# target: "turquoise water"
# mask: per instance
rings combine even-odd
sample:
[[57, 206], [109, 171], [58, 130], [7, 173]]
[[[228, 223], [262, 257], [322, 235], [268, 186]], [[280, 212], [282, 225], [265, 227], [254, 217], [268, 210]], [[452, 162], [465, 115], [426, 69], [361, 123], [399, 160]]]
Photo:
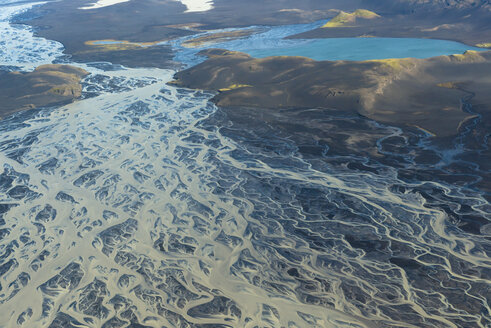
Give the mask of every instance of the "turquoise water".
[[451, 41], [427, 39], [397, 38], [337, 38], [335, 39], [291, 40], [282, 40], [282, 42], [278, 42], [271, 47], [262, 47], [246, 49], [240, 49], [257, 58], [262, 58], [272, 56], [301, 56], [308, 57], [315, 60], [362, 60], [411, 57], [420, 58], [463, 53], [467, 50], [482, 50], [482, 49]]
[[[323, 25], [326, 21], [321, 21], [310, 24], [305, 24], [271, 27], [263, 32], [234, 40], [205, 45], [199, 48], [187, 49], [174, 44], [180, 50], [176, 60], [193, 65], [202, 60], [196, 58], [196, 54], [201, 50], [209, 48], [219, 48], [244, 52], [254, 57], [259, 58], [271, 56], [304, 56], [316, 60], [362, 60], [411, 57], [418, 58], [425, 58], [443, 55], [459, 54], [469, 50], [483, 51], [483, 49], [470, 46], [457, 42], [452, 41], [429, 39], [403, 38], [345, 38], [323, 39], [285, 39], [286, 37], [314, 29]], [[194, 37], [185, 37], [182, 41]]]

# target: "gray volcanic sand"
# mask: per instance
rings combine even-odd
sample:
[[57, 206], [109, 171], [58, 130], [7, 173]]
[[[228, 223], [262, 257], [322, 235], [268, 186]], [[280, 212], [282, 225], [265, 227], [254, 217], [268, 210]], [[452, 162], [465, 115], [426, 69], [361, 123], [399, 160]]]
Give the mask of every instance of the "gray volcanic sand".
[[[491, 325], [489, 295], [491, 234], [488, 97], [488, 53], [458, 64], [458, 56], [412, 62], [422, 70], [396, 71], [379, 63], [318, 63], [301, 58], [254, 60], [240, 53], [179, 73], [183, 81], [194, 74], [195, 81], [213, 90], [246, 81], [253, 86], [220, 92], [214, 101], [248, 101], [249, 108], [240, 105], [218, 108], [209, 100], [216, 94], [167, 85], [175, 71], [160, 69], [125, 69], [105, 62], [85, 66], [91, 75], [83, 80], [82, 100], [61, 107], [14, 114], [0, 123], [0, 327], [81, 327], [181, 327], [185, 328], [260, 327], [433, 327], [483, 328]], [[42, 33], [52, 33], [53, 39], [67, 41], [69, 53], [87, 51], [82, 41], [107, 38], [150, 41], [155, 37], [182, 35], [190, 31], [161, 26], [162, 22], [205, 19], [205, 14], [182, 15], [183, 5], [167, 1], [135, 1], [75, 16], [73, 9], [84, 4], [65, 1], [48, 5]], [[453, 107], [441, 119], [443, 137], [436, 142], [420, 129], [386, 125], [357, 114], [357, 98], [348, 89], [392, 85], [379, 84], [395, 72], [404, 73], [396, 80], [409, 91], [396, 96], [424, 105], [428, 100], [412, 96], [418, 81], [411, 82], [410, 77], [439, 77], [419, 86], [438, 93], [438, 101]], [[274, 12], [286, 6], [308, 7], [325, 2], [268, 2], [260, 14], [250, 2], [216, 1], [215, 24], [246, 24], [295, 18], [307, 21], [324, 12]], [[170, 49], [161, 47], [146, 55], [132, 48], [118, 53], [117, 60], [130, 66], [169, 65]], [[383, 107], [394, 105], [368, 91], [363, 98]], [[328, 96], [337, 106], [354, 108], [319, 108], [315, 105]], [[327, 81], [333, 85], [321, 92], [311, 84]], [[117, 54], [92, 52], [98, 61]], [[267, 81], [283, 82], [281, 90]], [[321, 74], [335, 68], [335, 77]], [[454, 63], [462, 74], [455, 79]], [[406, 123], [416, 124], [410, 112]], [[210, 82], [210, 72], [218, 73]], [[378, 110], [362, 114], [382, 114]]]
[[[0, 258], [1, 308], [0, 325], [35, 327], [253, 327], [262, 325], [300, 327], [481, 327], [489, 324], [487, 303], [489, 230], [488, 205], [481, 193], [464, 185], [436, 178], [436, 173], [446, 169], [416, 162], [417, 138], [392, 127], [384, 127], [366, 119], [333, 111], [248, 112], [247, 108], [224, 118], [209, 101], [212, 95], [165, 85], [174, 72], [154, 69], [132, 70], [95, 74], [85, 85], [95, 96], [14, 124], [15, 119], [1, 123], [0, 159], [4, 162], [0, 183], [2, 189]], [[471, 165], [465, 177], [476, 182], [481, 172]], [[410, 172], [415, 181], [403, 179], [404, 172]], [[440, 162], [439, 151], [428, 149]], [[117, 79], [120, 90], [111, 87]]]
[[[127, 71], [127, 91], [117, 92], [105, 87], [104, 79], [99, 78], [99, 96], [81, 101], [25, 122], [23, 127], [11, 130], [8, 125], [2, 126], [1, 158], [4, 165], [1, 180], [5, 197], [2, 206], [2, 250], [2, 313], [2, 325], [14, 326], [22, 324], [65, 328], [78, 325], [94, 327], [117, 327], [129, 325], [191, 327], [206, 325], [221, 327], [256, 325], [267, 320], [276, 325], [309, 321], [349, 323], [360, 319], [320, 306], [310, 306], [297, 301], [293, 291], [294, 287], [281, 287], [284, 274], [269, 267], [268, 257], [254, 259], [263, 252], [251, 246], [250, 229], [262, 221], [250, 215], [252, 198], [234, 195], [234, 190], [240, 192], [242, 183], [235, 185], [236, 169], [242, 166], [229, 156], [236, 146], [216, 132], [198, 127], [198, 122], [214, 110], [207, 94], [162, 86], [173, 72], [155, 70]], [[252, 268], [266, 281], [259, 286], [250, 274]], [[131, 86], [135, 79], [145, 81], [149, 75], [157, 79], [136, 87]], [[285, 236], [282, 247], [297, 247]], [[125, 73], [116, 71], [114, 78]], [[279, 291], [282, 296], [273, 301]]]

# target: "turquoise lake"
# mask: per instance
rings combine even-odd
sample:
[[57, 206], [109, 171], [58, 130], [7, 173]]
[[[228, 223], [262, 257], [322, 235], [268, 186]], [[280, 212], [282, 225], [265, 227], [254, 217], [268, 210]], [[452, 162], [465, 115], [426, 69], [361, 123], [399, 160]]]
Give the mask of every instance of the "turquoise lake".
[[465, 45], [457, 42], [441, 40], [423, 39], [393, 38], [338, 38], [334, 39], [294, 40], [283, 40], [289, 42], [282, 42], [271, 48], [262, 48], [243, 50], [254, 57], [259, 58], [274, 56], [301, 56], [308, 57], [315, 60], [362, 60], [411, 57], [418, 58], [424, 58], [436, 56], [462, 53], [468, 50], [483, 50], [478, 48]]
[[197, 52], [209, 48], [219, 48], [244, 52], [256, 58], [262, 58], [272, 56], [302, 56], [317, 60], [362, 60], [411, 57], [418, 58], [425, 58], [443, 55], [460, 54], [468, 50], [482, 51], [483, 49], [466, 45], [458, 42], [443, 40], [408, 38], [343, 38], [321, 39], [285, 39], [286, 37], [314, 29], [323, 25], [326, 21], [320, 21], [310, 24], [305, 24], [271, 27], [266, 28], [262, 27], [263, 31], [246, 37], [230, 41], [214, 43], [191, 49], [177, 46], [179, 50], [176, 60], [193, 65], [200, 61], [195, 59]]

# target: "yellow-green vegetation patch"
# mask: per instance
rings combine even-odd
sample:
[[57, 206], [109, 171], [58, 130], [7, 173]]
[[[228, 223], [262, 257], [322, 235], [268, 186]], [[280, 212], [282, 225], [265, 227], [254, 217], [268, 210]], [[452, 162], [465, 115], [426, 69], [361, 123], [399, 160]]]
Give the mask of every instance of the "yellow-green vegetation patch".
[[407, 69], [415, 66], [415, 59], [411, 58], [391, 58], [387, 59], [384, 59], [368, 60], [364, 62], [374, 62], [382, 64], [384, 66], [388, 67], [392, 69], [397, 70]]
[[429, 130], [417, 125], [411, 125], [418, 129], [434, 137], [438, 136], [434, 133], [430, 131]]
[[256, 29], [249, 30], [243, 30], [220, 32], [211, 34], [199, 37], [185, 41], [182, 45], [185, 47], [192, 48], [199, 47], [208, 44], [232, 40], [243, 37], [248, 36], [256, 32]]
[[200, 52], [200, 54], [204, 54], [206, 56], [210, 58], [217, 57], [231, 56], [250, 57], [248, 54], [236, 51], [225, 50], [221, 49], [213, 49], [210, 51], [205, 50]]
[[484, 61], [484, 59], [480, 54], [478, 51], [471, 50], [467, 50], [462, 54], [458, 54], [450, 55], [450, 58], [457, 61], [465, 62], [469, 62]]
[[224, 88], [217, 90], [221, 92], [233, 90], [235, 89], [248, 87], [252, 87], [251, 85], [243, 84], [233, 84], [225, 88]]
[[439, 87], [450, 89], [459, 89], [461, 86], [462, 82], [458, 82], [453, 81], [449, 82], [445, 82], [439, 83], [436, 85]]
[[339, 14], [324, 25], [323, 24], [322, 28], [343, 27], [349, 27], [356, 22], [356, 18], [372, 19], [380, 17], [379, 15], [374, 12], [368, 10], [362, 9], [358, 9], [350, 14], [341, 10]]
[[51, 93], [56, 94], [61, 96], [70, 97], [80, 97], [82, 89], [81, 85], [77, 83], [72, 83], [74, 84], [69, 84], [57, 87], [54, 87], [48, 91]]
[[40, 65], [33, 73], [40, 74], [37, 80], [41, 85], [54, 85], [48, 91], [48, 93], [54, 94], [65, 97], [72, 97], [77, 98], [81, 96], [82, 87], [80, 83], [82, 77], [88, 75], [88, 72], [82, 69], [65, 65], [48, 65]]
[[322, 26], [322, 28], [341, 27], [346, 27], [347, 24], [350, 23], [354, 22], [354, 16], [351, 14], [341, 11], [338, 15]]
[[489, 43], [482, 43], [476, 44], [476, 47], [485, 48], [491, 48], [491, 42]]
[[374, 12], [368, 10], [362, 9], [357, 9], [353, 14], [357, 17], [359, 17], [369, 19], [381, 17], [379, 15]]
[[164, 41], [146, 42], [133, 42], [125, 40], [104, 39], [106, 40], [94, 40], [86, 41], [85, 44], [90, 46], [97, 47], [98, 50], [107, 51], [117, 51], [132, 50], [152, 46]]

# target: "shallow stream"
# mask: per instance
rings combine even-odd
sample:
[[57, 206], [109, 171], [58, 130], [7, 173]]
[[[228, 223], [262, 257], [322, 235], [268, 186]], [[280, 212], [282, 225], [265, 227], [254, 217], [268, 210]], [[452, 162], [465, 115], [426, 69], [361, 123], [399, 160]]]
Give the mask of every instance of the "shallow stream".
[[[92, 73], [84, 82], [84, 99], [62, 107], [18, 114], [0, 122], [0, 327], [452, 327], [490, 327], [491, 242], [490, 205], [485, 193], [472, 185], [487, 177], [477, 162], [459, 158], [459, 147], [444, 150], [431, 145], [427, 136], [410, 133], [358, 117], [310, 111], [280, 115], [217, 110], [210, 101], [212, 94], [165, 85], [175, 72], [161, 69], [107, 69], [109, 64], [79, 65]], [[18, 45], [0, 56], [1, 64], [26, 68], [62, 56], [59, 43], [33, 38], [27, 28], [2, 26], [24, 43], [22, 52]], [[303, 132], [294, 117], [311, 117], [312, 128]], [[481, 138], [473, 152], [488, 151], [486, 138]], [[311, 137], [323, 135], [324, 143]]]

